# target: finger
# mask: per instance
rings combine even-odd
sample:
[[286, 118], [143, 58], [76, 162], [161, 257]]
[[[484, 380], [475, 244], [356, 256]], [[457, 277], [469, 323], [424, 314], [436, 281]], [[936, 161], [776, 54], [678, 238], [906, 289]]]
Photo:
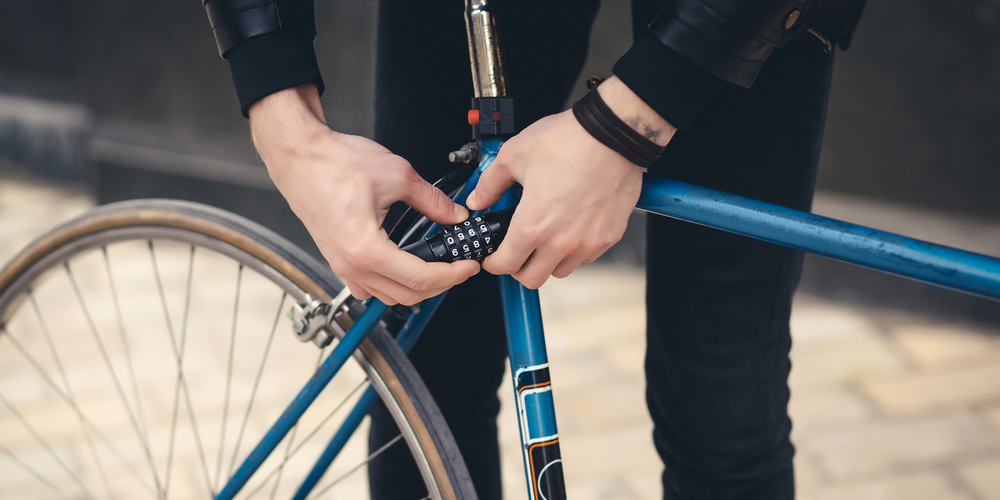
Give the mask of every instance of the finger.
[[589, 257], [589, 255], [577, 253], [567, 257], [560, 262], [552, 272], [552, 276], [561, 279], [567, 277], [581, 265], [585, 259]]
[[463, 207], [455, 203], [443, 192], [426, 181], [413, 171], [412, 176], [408, 176], [404, 183], [404, 190], [400, 196], [400, 200], [433, 221], [442, 224], [456, 224], [469, 218], [469, 212]]
[[600, 247], [599, 249], [593, 252], [583, 261], [587, 263], [592, 263], [609, 250], [614, 244]]
[[374, 297], [383, 303], [390, 306], [395, 305], [400, 302], [394, 298], [391, 294], [381, 290], [382, 289], [377, 288], [370, 283], [371, 279], [366, 276], [366, 279], [369, 283], [367, 288]]
[[511, 231], [501, 243], [496, 253], [484, 260], [482, 268], [495, 275], [513, 274], [519, 271], [532, 254], [536, 247], [517, 228], [516, 222], [512, 221]]
[[344, 282], [351, 292], [351, 295], [356, 299], [360, 300], [364, 300], [372, 296], [371, 292], [366, 289], [356, 282], [351, 280], [343, 279]]
[[395, 282], [408, 289], [419, 292], [434, 289], [449, 288], [464, 281], [479, 272], [480, 267], [477, 262], [470, 260], [464, 260], [453, 263], [444, 263], [438, 262], [428, 263], [408, 253], [402, 251], [387, 241], [387, 245], [390, 250], [376, 259], [376, 265], [371, 268], [379, 274]]
[[417, 291], [408, 288], [384, 276], [373, 273], [366, 278], [367, 281], [385, 292], [391, 299], [393, 304], [398, 303], [409, 306], [420, 302], [428, 298], [438, 295], [451, 288], [450, 286]]
[[483, 173], [480, 178], [475, 189], [468, 197], [466, 201], [467, 206], [473, 210], [482, 210], [491, 206], [499, 200], [506, 190], [513, 186], [516, 181], [511, 170], [506, 163], [499, 163], [499, 161], [495, 161]]
[[539, 249], [534, 252], [520, 270], [511, 275], [523, 285], [530, 289], [538, 289], [545, 283], [555, 268], [565, 256], [550, 249], [548, 250]]

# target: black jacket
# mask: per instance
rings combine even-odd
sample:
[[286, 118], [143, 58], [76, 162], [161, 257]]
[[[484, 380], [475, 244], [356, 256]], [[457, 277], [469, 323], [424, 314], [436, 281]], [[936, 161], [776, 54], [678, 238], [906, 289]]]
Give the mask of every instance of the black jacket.
[[[831, 48], [847, 49], [866, 0], [667, 0], [665, 7], [614, 67], [614, 73], [646, 102], [673, 125], [683, 130], [699, 114], [726, 82], [749, 88], [771, 51], [808, 30]], [[273, 92], [306, 82], [315, 82], [322, 93], [323, 85], [312, 44], [316, 35], [312, 0], [203, 0], [221, 55], [228, 59], [244, 116], [253, 102]]]

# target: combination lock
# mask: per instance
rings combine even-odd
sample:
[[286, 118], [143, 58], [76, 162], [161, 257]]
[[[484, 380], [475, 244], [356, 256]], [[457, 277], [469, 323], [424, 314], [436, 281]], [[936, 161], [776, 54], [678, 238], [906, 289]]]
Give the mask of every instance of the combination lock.
[[444, 227], [436, 233], [403, 248], [403, 250], [413, 254], [428, 262], [455, 262], [461, 260], [475, 260], [480, 262], [495, 252], [505, 235], [515, 208], [509, 208], [496, 212], [491, 212], [476, 216], [458, 224]]

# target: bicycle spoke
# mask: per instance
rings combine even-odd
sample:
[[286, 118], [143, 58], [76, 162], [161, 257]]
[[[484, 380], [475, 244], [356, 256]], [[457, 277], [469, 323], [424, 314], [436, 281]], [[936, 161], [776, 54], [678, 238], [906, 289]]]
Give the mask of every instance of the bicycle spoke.
[[89, 329], [99, 349], [103, 361], [114, 384], [116, 391], [127, 414], [138, 439], [141, 443], [157, 489], [160, 497], [164, 497], [162, 484], [153, 461], [148, 441], [144, 437], [134, 413], [129, 405], [123, 388], [112, 365], [110, 357], [96, 327], [95, 323], [70, 266], [68, 259], [63, 265], [86, 320]]
[[[250, 500], [269, 483], [271, 478], [277, 474], [276, 484], [272, 490], [272, 499], [280, 481], [282, 471], [290, 456], [289, 450], [294, 442], [299, 426], [297, 421], [290, 430], [286, 445], [283, 461], [265, 477], [263, 481], [252, 491], [247, 495], [246, 500]], [[326, 351], [325, 347], [320, 350], [316, 364], [317, 368], [321, 363]]]
[[[183, 372], [183, 358], [184, 336], [186, 329], [182, 331], [182, 338], [179, 346], [177, 341], [170, 318], [161, 276], [156, 258], [152, 240], [147, 240], [161, 303], [172, 347], [177, 361], [178, 375], [192, 427], [206, 486], [211, 496], [215, 497], [202, 442], [194, 414], [189, 391]], [[185, 306], [184, 325], [187, 325], [187, 313], [188, 305]], [[190, 286], [192, 272], [189, 268], [188, 286]], [[190, 259], [193, 265], [193, 251]], [[188, 298], [190, 298], [190, 289], [188, 289]]]
[[[80, 413], [75, 404], [75, 398], [69, 380], [56, 349], [54, 341], [52, 339], [50, 331], [32, 290], [27, 291], [28, 300], [32, 307], [51, 353], [58, 369], [72, 404], [78, 415]], [[91, 436], [87, 428], [81, 423], [82, 429], [86, 437], [91, 452], [94, 457], [95, 461], [101, 469], [101, 474], [106, 486], [110, 493], [110, 488]], [[22, 349], [20, 345], [10, 332], [6, 332], [11, 341], [25, 357], [35, 365], [38, 370], [43, 371], [39, 365]], [[43, 378], [49, 379], [45, 374]], [[90, 495], [89, 490], [86, 494]]]
[[[110, 441], [84, 414], [76, 404], [75, 400], [66, 395], [63, 391], [59, 389], [37, 361], [31, 356], [9, 331], [5, 331], [5, 335], [33, 367], [56, 394], [68, 404], [75, 412], [83, 427], [93, 454], [110, 495], [114, 498], [110, 485], [90, 435], [91, 432], [99, 438], [102, 442], [133, 474], [152, 496], [157, 496], [152, 487], [142, 477], [134, 467], [123, 456], [117, 448], [112, 445]], [[19, 414], [13, 406], [7, 405], [13, 413]]]
[[299, 428], [297, 424], [291, 431], [284, 453], [283, 460], [277, 469], [278, 470], [269, 500], [274, 500], [282, 478], [285, 465], [289, 459], [291, 448]]
[[290, 453], [286, 454], [281, 463], [266, 476], [263, 480], [247, 497], [248, 500], [267, 484], [271, 478], [277, 474], [291, 458], [293, 458], [308, 441], [317, 434], [320, 429], [349, 401], [351, 397], [367, 384], [367, 379], [363, 381], [346, 396], [344, 400], [339, 403], [308, 435], [294, 447]]
[[213, 490], [218, 490], [218, 483], [220, 479], [222, 462], [225, 446], [225, 442], [229, 405], [230, 401], [234, 356], [236, 335], [236, 331], [243, 271], [243, 266], [241, 263], [238, 268], [235, 297], [233, 309], [229, 351], [227, 365], [227, 374], [224, 398], [224, 402], [221, 425], [219, 449], [217, 456], [217, 465], [215, 475], [215, 480]]
[[[169, 492], [170, 481], [172, 469], [174, 446], [176, 437], [176, 427], [179, 410], [181, 383], [181, 372], [179, 369], [175, 385], [171, 419], [171, 429], [169, 441], [167, 465], [165, 476], [165, 492]], [[180, 352], [184, 352], [191, 294], [191, 287], [193, 275], [193, 265], [196, 247], [192, 244], [189, 259], [189, 266], [185, 288], [185, 303], [182, 323]]]
[[242, 421], [232, 456], [230, 465], [227, 473], [227, 477], [231, 476], [236, 465], [242, 441], [255, 400], [264, 369], [282, 313], [284, 309], [284, 304], [287, 297], [287, 292], [283, 292], [267, 343], [258, 369], [250, 396], [249, 402]]
[[15, 463], [21, 467], [39, 481], [58, 493], [65, 498], [70, 498], [68, 495], [50, 481], [46, 479], [39, 473], [27, 464], [22, 461], [5, 447], [0, 446], [0, 452], [2, 452], [6, 455]]
[[[0, 399], [8, 409], [25, 427], [33, 437], [51, 456], [56, 462], [73, 480], [87, 496], [93, 498], [93, 494], [88, 490], [81, 480], [55, 452], [51, 445], [41, 437], [9, 402], [1, 392]], [[6, 330], [0, 330], [0, 339], [5, 337], [13, 339]]]
[[[299, 428], [297, 424], [290, 434], [289, 439], [284, 454], [283, 459], [277, 470], [277, 476], [270, 496], [270, 500], [274, 500], [278, 488], [283, 475], [283, 471], [291, 455], [290, 452]], [[318, 367], [321, 363], [325, 353], [325, 348], [321, 349], [316, 365]], [[304, 442], [311, 438], [311, 435], [305, 438]], [[327, 421], [325, 420], [320, 425], [320, 427]]]
[[313, 498], [316, 499], [322, 495], [331, 488], [361, 468], [369, 463], [375, 458], [401, 439], [403, 434], [400, 434], [395, 437], [370, 455], [363, 461], [352, 468], [340, 476], [332, 482], [320, 490]]
[[[132, 386], [139, 423], [147, 443], [149, 442], [149, 438], [147, 422], [141, 402], [140, 394], [135, 374], [130, 345], [126, 332], [116, 285], [113, 276], [111, 269], [110, 262], [106, 246], [102, 246], [101, 248], [110, 287], [112, 294], [112, 299], [121, 338], [125, 353], [125, 360]], [[164, 494], [166, 490], [166, 485], [164, 485]]]

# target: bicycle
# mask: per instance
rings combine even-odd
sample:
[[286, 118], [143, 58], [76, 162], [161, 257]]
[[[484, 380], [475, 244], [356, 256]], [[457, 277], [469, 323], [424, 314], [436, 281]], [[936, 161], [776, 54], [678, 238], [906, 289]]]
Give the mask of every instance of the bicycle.
[[[325, 267], [272, 232], [232, 214], [201, 205], [167, 200], [140, 200], [103, 206], [40, 237], [0, 272], [0, 344], [7, 344], [0, 366], [22, 365], [39, 376], [31, 383], [19, 378], [0, 380], [0, 401], [10, 416], [0, 450], [14, 465], [4, 475], [34, 480], [30, 490], [4, 489], [19, 498], [65, 496], [128, 498], [150, 496], [157, 498], [287, 496], [298, 499], [322, 497], [332, 486], [358, 487], [354, 472], [400, 441], [413, 453], [431, 499], [472, 499], [476, 495], [450, 431], [405, 354], [434, 314], [442, 295], [411, 309], [357, 301]], [[638, 208], [996, 299], [1000, 298], [1000, 260], [646, 175]], [[500, 280], [529, 499], [565, 498], [558, 436], [537, 292], [504, 275]], [[471, 118], [479, 140], [451, 154], [452, 161], [465, 163], [438, 184], [461, 203], [515, 128], [513, 101], [507, 96], [502, 55], [493, 18], [484, 0], [468, 0], [466, 14], [476, 94]], [[510, 191], [491, 211], [444, 229], [410, 211], [390, 234], [401, 245], [428, 259], [483, 258], [499, 245], [518, 192]], [[388, 406], [401, 434], [366, 454], [351, 439], [377, 397]], [[289, 370], [309, 380], [281, 415], [260, 409], [259, 400], [285, 397]], [[226, 298], [194, 286], [195, 278], [236, 285]], [[320, 484], [335, 458], [355, 458], [338, 476]], [[203, 439], [207, 428], [197, 415], [218, 417], [218, 441]], [[291, 330], [300, 343], [275, 341], [279, 328]], [[97, 373], [113, 386], [107, 394], [94, 389]], [[322, 449], [308, 442], [316, 435], [333, 435]], [[220, 341], [191, 332], [223, 331]], [[290, 475], [299, 475], [295, 484], [281, 483]], [[246, 371], [248, 384], [233, 374]], [[332, 426], [332, 416], [346, 414]]]

